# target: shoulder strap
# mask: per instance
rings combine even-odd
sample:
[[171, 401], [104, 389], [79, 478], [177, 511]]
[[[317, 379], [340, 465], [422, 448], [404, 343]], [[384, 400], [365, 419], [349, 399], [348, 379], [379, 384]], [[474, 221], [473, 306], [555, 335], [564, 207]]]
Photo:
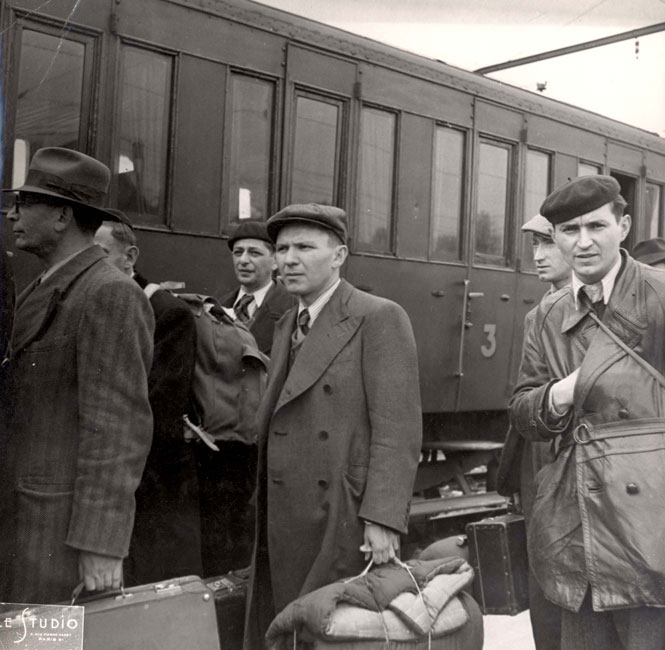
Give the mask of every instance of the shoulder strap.
[[665, 389], [665, 377], [644, 359], [640, 356], [623, 341], [609, 328], [600, 320], [593, 310], [588, 313], [591, 317], [604, 332], [623, 350], [630, 356], [646, 371]]

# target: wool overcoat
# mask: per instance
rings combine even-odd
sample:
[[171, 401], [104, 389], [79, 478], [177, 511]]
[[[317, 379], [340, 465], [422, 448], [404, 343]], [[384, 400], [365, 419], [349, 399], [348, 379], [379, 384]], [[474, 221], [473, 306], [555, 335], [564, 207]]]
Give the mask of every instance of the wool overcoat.
[[259, 648], [272, 611], [279, 611], [293, 599], [338, 579], [359, 573], [366, 563], [359, 548], [363, 541], [364, 519], [406, 533], [411, 495], [421, 447], [422, 427], [416, 348], [410, 323], [404, 310], [393, 302], [363, 293], [343, 280], [310, 329], [289, 370], [290, 344], [298, 309], [288, 311], [276, 326], [268, 385], [258, 415], [259, 462], [257, 500], [257, 532], [250, 583], [246, 648]]
[[[295, 298], [288, 292], [280, 281], [275, 281], [267, 293], [264, 300], [251, 319], [248, 326], [256, 341], [259, 350], [270, 357], [275, 325], [287, 310], [296, 304]], [[225, 307], [232, 307], [237, 297], [239, 289], [237, 289], [223, 297], [221, 304]]]
[[[530, 440], [555, 440], [558, 450], [555, 460], [541, 468], [536, 478], [537, 487], [528, 534], [528, 551], [531, 566], [546, 596], [558, 605], [577, 612], [589, 587], [595, 612], [646, 605], [665, 607], [665, 390], [651, 374], [598, 327], [590, 315], [591, 306], [575, 299], [570, 287], [546, 297], [537, 308], [533, 325], [527, 333], [519, 378], [510, 406], [511, 426]], [[603, 316], [603, 323], [633, 351], [662, 375], [665, 371], [665, 272], [638, 263], [622, 251], [622, 266]], [[556, 423], [548, 417], [548, 396], [551, 385], [578, 369], [573, 407], [565, 419]]]
[[137, 284], [107, 263], [101, 247], [88, 247], [39, 284], [32, 282], [18, 298], [12, 337], [9, 376], [11, 399], [9, 426], [0, 451], [2, 467], [0, 564], [5, 570], [0, 592], [8, 602], [48, 603], [67, 599], [78, 582], [78, 551], [83, 550], [120, 558], [127, 554], [134, 517], [134, 496], [151, 443], [152, 419], [148, 398], [147, 377], [151, 362], [154, 321], [149, 302]]

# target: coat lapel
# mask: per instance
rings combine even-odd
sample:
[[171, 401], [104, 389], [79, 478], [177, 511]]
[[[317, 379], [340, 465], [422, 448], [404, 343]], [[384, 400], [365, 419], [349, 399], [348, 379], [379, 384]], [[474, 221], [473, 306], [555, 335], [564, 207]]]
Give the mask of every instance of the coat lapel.
[[[602, 322], [627, 345], [634, 350], [639, 346], [647, 328], [646, 315], [641, 307], [645, 304], [643, 278], [638, 266], [630, 257], [624, 256], [624, 268], [618, 277]], [[597, 378], [608, 368], [627, 354], [598, 327], [584, 356], [576, 389], [576, 402], [583, 403]]]
[[76, 279], [91, 266], [105, 256], [101, 248], [94, 246], [84, 250], [40, 284], [35, 286], [36, 281], [32, 283], [23, 291], [18, 300], [12, 337], [12, 349], [14, 354], [19, 352], [40, 336], [55, 314], [63, 298]]
[[[322, 375], [331, 363], [356, 332], [362, 321], [362, 316], [349, 316], [347, 304], [353, 290], [351, 285], [343, 280], [319, 315], [312, 328], [303, 342], [285, 382], [275, 408], [275, 412], [290, 401], [296, 398], [313, 385]], [[292, 329], [295, 321], [294, 317]]]

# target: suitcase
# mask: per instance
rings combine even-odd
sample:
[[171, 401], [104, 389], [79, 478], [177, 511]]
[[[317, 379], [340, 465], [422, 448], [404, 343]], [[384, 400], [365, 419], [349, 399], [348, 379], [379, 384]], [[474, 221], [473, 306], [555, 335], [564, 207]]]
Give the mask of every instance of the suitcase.
[[120, 593], [106, 593], [75, 603], [84, 605], [84, 631], [83, 650], [220, 650], [212, 593], [198, 576], [189, 576], [127, 589]]
[[509, 513], [505, 515], [485, 519], [467, 524], [466, 529], [470, 554], [470, 562], [475, 572], [473, 587], [474, 595], [484, 614], [507, 614], [514, 615], [529, 608], [528, 589], [528, 566], [525, 525], [523, 515]]
[[247, 586], [249, 575], [249, 569], [236, 570], [219, 577], [206, 579], [206, 585], [213, 594], [214, 604], [217, 616], [218, 631], [221, 650], [242, 650], [247, 591]]

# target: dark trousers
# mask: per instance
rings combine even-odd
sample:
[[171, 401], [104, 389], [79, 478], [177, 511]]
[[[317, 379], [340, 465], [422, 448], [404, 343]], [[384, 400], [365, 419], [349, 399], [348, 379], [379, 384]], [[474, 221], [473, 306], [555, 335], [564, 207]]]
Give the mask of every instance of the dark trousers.
[[562, 649], [567, 650], [665, 650], [665, 608], [640, 607], [602, 612], [596, 612], [592, 609], [590, 592], [589, 590], [578, 613], [563, 610], [562, 619]]
[[216, 576], [250, 565], [254, 531], [254, 508], [250, 501], [255, 488], [257, 461], [257, 446], [237, 442], [218, 441], [219, 453], [197, 444], [197, 458], [200, 499], [203, 572], [206, 577]]
[[561, 636], [562, 614], [562, 609], [546, 598], [531, 571], [529, 571], [529, 613], [536, 650], [562, 650]]

